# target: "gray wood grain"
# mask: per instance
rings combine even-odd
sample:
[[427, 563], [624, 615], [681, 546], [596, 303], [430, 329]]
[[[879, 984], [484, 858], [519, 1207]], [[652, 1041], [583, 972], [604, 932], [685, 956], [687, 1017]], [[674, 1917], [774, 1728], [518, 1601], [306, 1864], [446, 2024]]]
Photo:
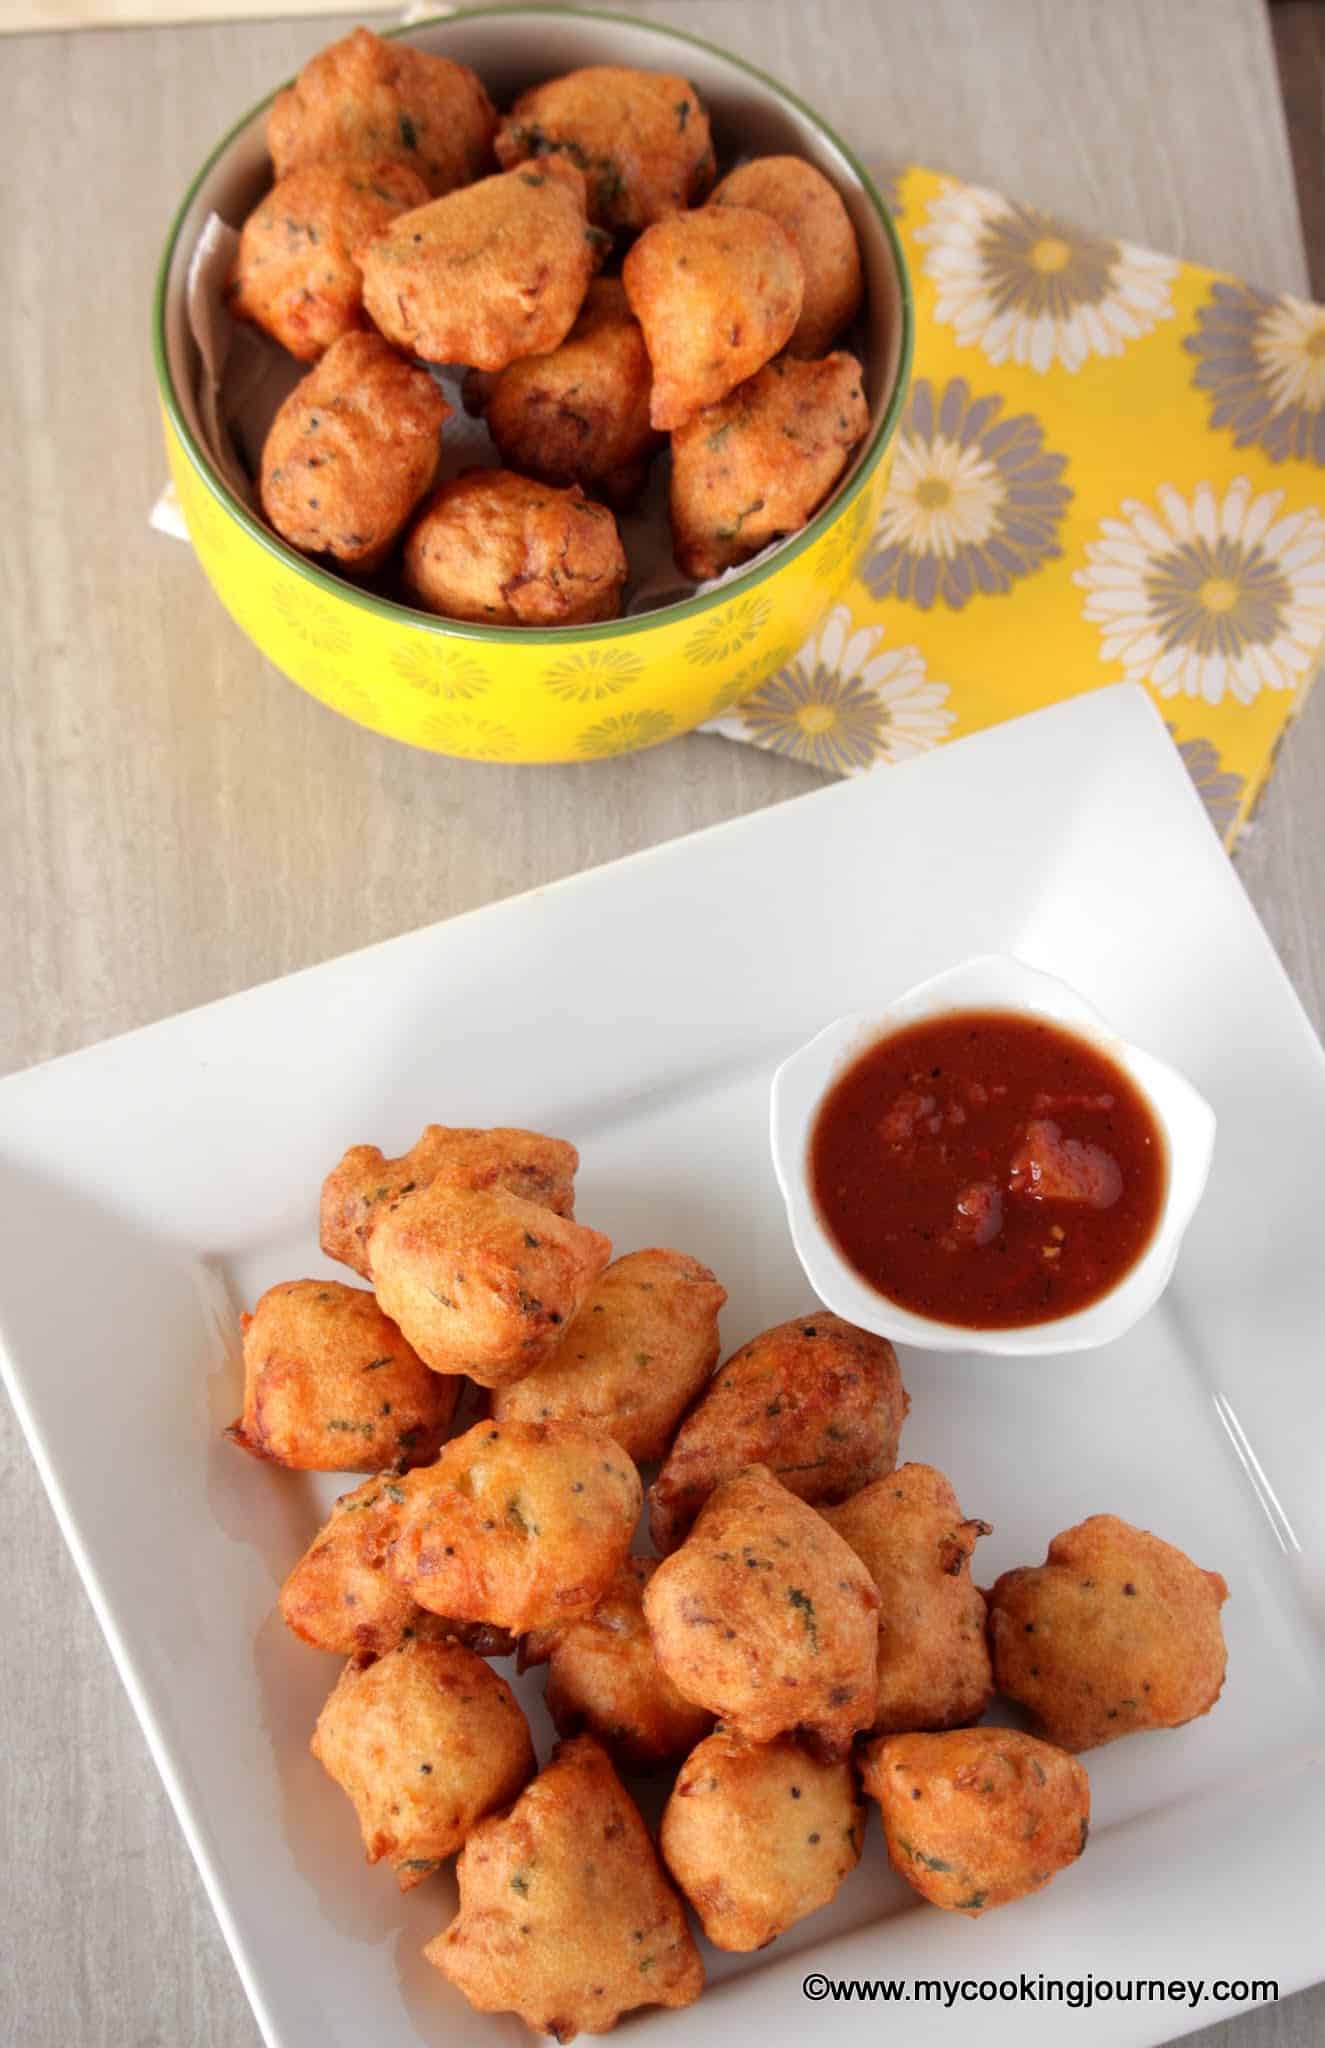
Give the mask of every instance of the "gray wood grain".
[[[0, 522], [0, 628], [8, 643], [0, 711], [0, 1068], [20, 1066], [363, 943], [797, 793], [818, 781], [812, 771], [704, 736], [622, 763], [531, 771], [445, 762], [360, 733], [297, 692], [261, 661], [212, 599], [189, 552], [144, 525], [164, 468], [148, 354], [148, 302], [157, 250], [174, 201], [213, 135], [342, 25], [304, 21], [8, 39], [3, 75], [6, 319], [0, 334], [0, 443], [9, 452], [8, 504], [25, 512]], [[999, 0], [880, 0], [665, 0], [652, 11], [749, 55], [822, 106], [862, 151], [928, 161], [1277, 288], [1303, 290], [1305, 273], [1273, 60], [1260, 0]], [[11, 1417], [0, 1432], [0, 1552], [9, 1567], [0, 1832], [11, 1862], [0, 2039], [13, 2048], [250, 2048], [258, 2036], [190, 1861]], [[1325, 993], [1325, 697], [1318, 696], [1295, 730], [1241, 861], [1243, 875], [1316, 1021]], [[1325, 1990], [1191, 2036], [1205, 2048], [1307, 2048], [1325, 2038]]]

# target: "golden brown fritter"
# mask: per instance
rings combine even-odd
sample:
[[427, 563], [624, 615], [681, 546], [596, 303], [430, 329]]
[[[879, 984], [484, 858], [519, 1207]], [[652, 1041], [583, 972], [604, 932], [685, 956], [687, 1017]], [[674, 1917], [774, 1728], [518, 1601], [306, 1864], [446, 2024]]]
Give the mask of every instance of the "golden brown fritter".
[[801, 314], [787, 347], [792, 356], [819, 358], [859, 312], [863, 297], [862, 267], [856, 234], [842, 199], [830, 181], [811, 164], [795, 156], [766, 156], [744, 163], [720, 182], [710, 198], [713, 206], [736, 206], [766, 213], [780, 224], [791, 237], [804, 268], [805, 284]]
[[598, 65], [546, 81], [521, 94], [497, 134], [496, 154], [503, 167], [559, 155], [573, 163], [587, 176], [591, 219], [605, 228], [635, 231], [700, 201], [711, 185], [714, 167], [708, 118], [691, 84], [675, 74]]
[[280, 1614], [295, 1635], [315, 1648], [359, 1658], [381, 1655], [412, 1636], [442, 1641], [449, 1636], [487, 1657], [513, 1654], [516, 1642], [506, 1631], [429, 1614], [386, 1570], [387, 1555], [399, 1532], [399, 1512], [422, 1472], [378, 1475], [336, 1501], [329, 1519], [287, 1577], [279, 1597]]
[[292, 84], [275, 97], [268, 117], [267, 138], [277, 177], [306, 164], [341, 159], [372, 160], [391, 157], [417, 172], [432, 195], [441, 195], [478, 177], [490, 168], [497, 116], [477, 76], [470, 68], [359, 27], [309, 59]]
[[399, 217], [359, 247], [365, 307], [388, 340], [430, 361], [463, 363], [496, 372], [521, 356], [555, 349], [571, 330], [599, 256], [598, 240], [586, 221], [584, 179], [559, 157], [544, 164], [486, 178]]
[[402, 1197], [439, 1180], [454, 1187], [477, 1189], [497, 1187], [572, 1219], [578, 1152], [566, 1141], [515, 1128], [476, 1129], [429, 1124], [409, 1151], [389, 1159], [374, 1145], [351, 1146], [323, 1183], [320, 1210], [320, 1241], [323, 1252], [371, 1279], [366, 1245], [373, 1226]]
[[336, 1501], [329, 1519], [285, 1581], [278, 1601], [281, 1615], [293, 1632], [310, 1645], [346, 1656], [379, 1656], [398, 1645], [421, 1612], [411, 1595], [385, 1571], [387, 1553], [398, 1532], [399, 1511], [406, 1499], [405, 1481], [414, 1475], [374, 1477]]
[[483, 416], [505, 465], [553, 484], [576, 484], [616, 506], [628, 504], [639, 494], [650, 459], [663, 439], [649, 424], [651, 371], [641, 329], [630, 310], [619, 278], [591, 281], [581, 312], [565, 341], [549, 353], [525, 357], [493, 376], [472, 371], [465, 385], [466, 409]]
[[680, 1694], [659, 1666], [643, 1611], [643, 1592], [656, 1568], [656, 1560], [631, 1556], [622, 1564], [609, 1588], [588, 1616], [526, 1635], [520, 1647], [521, 1669], [546, 1661], [549, 1665], [545, 1700], [558, 1734], [568, 1737], [586, 1730], [600, 1739], [620, 1769], [649, 1770], [688, 1751], [711, 1729], [712, 1716]]
[[879, 1686], [873, 1729], [877, 1732], [942, 1730], [979, 1720], [994, 1690], [985, 1633], [985, 1604], [971, 1577], [971, 1560], [978, 1537], [991, 1533], [989, 1523], [963, 1518], [954, 1491], [945, 1476], [929, 1465], [910, 1463], [877, 1480], [842, 1503], [820, 1511], [866, 1565], [879, 1593]]
[[628, 564], [613, 515], [606, 507], [585, 498], [578, 486], [565, 489], [534, 482], [507, 470], [479, 469], [466, 472], [441, 487], [421, 512], [406, 541], [403, 566], [406, 588], [421, 606], [444, 616], [500, 625], [555, 625], [592, 622], [617, 617]]
[[1021, 1733], [995, 1726], [956, 1731], [890, 1735], [871, 1742], [863, 1752], [863, 1788], [879, 1802], [889, 1857], [895, 1869], [930, 1903], [971, 1917], [1039, 1890], [1083, 1853], [1088, 1834], [1091, 1790], [1085, 1769], [1062, 1750]]
[[244, 1411], [227, 1434], [242, 1448], [263, 1459], [299, 1470], [371, 1472], [429, 1462], [435, 1455], [455, 1407], [459, 1381], [428, 1370], [370, 1292], [331, 1281], [308, 1279], [273, 1286], [241, 1320], [245, 1374]]
[[719, 1481], [748, 1464], [766, 1465], [791, 1492], [814, 1504], [839, 1501], [893, 1467], [908, 1402], [891, 1343], [818, 1308], [808, 1316], [770, 1328], [734, 1353], [716, 1374], [681, 1429], [649, 1493], [650, 1531], [657, 1550], [674, 1549]]
[[497, 1419], [570, 1420], [607, 1430], [638, 1464], [663, 1457], [679, 1419], [710, 1376], [719, 1354], [718, 1315], [727, 1294], [707, 1267], [679, 1252], [648, 1248], [617, 1259], [598, 1279], [561, 1345], [543, 1364], [514, 1384], [494, 1390], [491, 1412]]
[[408, 1335], [420, 1357], [438, 1373], [463, 1373], [484, 1386], [494, 1386], [532, 1370], [554, 1352], [612, 1254], [609, 1238], [503, 1188], [469, 1189], [435, 1181], [399, 1198], [376, 1222], [369, 1237], [369, 1256], [377, 1300]]
[[456, 1867], [461, 1900], [457, 1917], [424, 1951], [478, 2011], [514, 2012], [535, 2030], [567, 2043], [579, 2032], [606, 2033], [623, 2014], [645, 2004], [680, 2007], [695, 2002], [705, 1975], [680, 1902], [664, 1875], [644, 1823], [596, 1740], [584, 1736], [559, 1745], [550, 1762], [506, 1815], [490, 1818], [473, 1830]]
[[292, 546], [307, 554], [325, 554], [345, 568], [365, 574], [379, 566], [433, 481], [437, 467], [441, 429], [451, 410], [429, 373], [404, 363], [377, 334], [354, 332], [337, 339], [280, 406], [266, 438], [261, 459], [260, 494], [263, 511], [277, 532]]
[[1003, 1573], [988, 1597], [991, 1650], [997, 1689], [1027, 1708], [1046, 1737], [1070, 1751], [1088, 1749], [1139, 1730], [1177, 1727], [1208, 1712], [1221, 1694], [1227, 1660], [1219, 1610], [1229, 1591], [1221, 1575], [1198, 1568], [1180, 1549], [1111, 1515], [1095, 1515], [1052, 1539], [1044, 1565]]
[[642, 327], [652, 367], [651, 422], [658, 429], [676, 429], [703, 407], [716, 403], [778, 353], [795, 330], [803, 298], [803, 269], [791, 238], [770, 216], [747, 209], [724, 207], [673, 215], [646, 229], [625, 257], [622, 276], [631, 306]]
[[637, 1472], [620, 1446], [604, 1434], [570, 1424], [480, 1423], [451, 1442], [408, 1494], [387, 1568], [421, 1605], [438, 1614], [524, 1633], [589, 1611], [606, 1592], [629, 1551], [642, 1495]]
[[868, 431], [869, 417], [857, 360], [838, 352], [817, 363], [783, 358], [765, 367], [721, 401], [696, 414], [673, 434], [670, 509], [675, 560], [687, 575], [704, 580], [752, 556], [776, 538], [800, 530], [817, 511], [847, 467], [851, 452]]
[[722, 1482], [710, 1496], [685, 1543], [658, 1567], [644, 1593], [644, 1608], [660, 1665], [683, 1695], [721, 1717], [737, 1733], [759, 1743], [800, 1728], [826, 1756], [840, 1755], [873, 1717], [877, 1685], [877, 1593], [861, 1561], [813, 1509], [787, 1490], [765, 1466], [753, 1465]]
[[413, 1888], [460, 1848], [478, 1820], [513, 1800], [535, 1771], [535, 1759], [528, 1726], [508, 1684], [478, 1656], [460, 1644], [413, 1639], [367, 1664], [347, 1663], [320, 1715], [311, 1744], [312, 1753], [348, 1795], [357, 1813], [368, 1862], [390, 1859], [402, 1891]]
[[828, 1903], [859, 1860], [864, 1837], [865, 1812], [858, 1800], [850, 1761], [821, 1761], [788, 1737], [765, 1744], [748, 1743], [723, 1726], [696, 1747], [682, 1767], [662, 1818], [659, 1841], [664, 1863], [697, 1914], [709, 1940], [721, 1950], [746, 1952], [763, 1948], [797, 1922]]
[[232, 312], [259, 325], [300, 361], [315, 361], [341, 335], [367, 327], [362, 307], [362, 274], [351, 253], [364, 240], [397, 215], [427, 201], [427, 188], [416, 172], [387, 158], [376, 162], [306, 164], [280, 180], [244, 222], [227, 298]]

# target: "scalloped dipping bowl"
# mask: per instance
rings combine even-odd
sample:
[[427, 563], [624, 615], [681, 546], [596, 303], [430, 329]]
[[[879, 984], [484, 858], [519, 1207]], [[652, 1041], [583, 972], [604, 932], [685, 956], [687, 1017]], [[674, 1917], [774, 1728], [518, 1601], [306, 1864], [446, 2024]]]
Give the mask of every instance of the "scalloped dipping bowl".
[[652, 22], [560, 9], [512, 9], [465, 12], [392, 32], [476, 69], [500, 109], [532, 83], [578, 67], [606, 63], [672, 71], [690, 79], [711, 113], [720, 162], [743, 153], [796, 153], [822, 169], [840, 191], [860, 238], [866, 282], [868, 339], [863, 366], [871, 423], [866, 442], [826, 507], [764, 562], [733, 575], [721, 587], [648, 615], [589, 626], [498, 628], [445, 620], [354, 586], [294, 552], [230, 491], [207, 454], [195, 393], [197, 354], [186, 316], [187, 273], [200, 230], [212, 211], [237, 227], [270, 184], [263, 101], [218, 145], [193, 183], [170, 229], [158, 276], [154, 318], [155, 357], [171, 471], [195, 552], [223, 604], [264, 655], [303, 689], [358, 723], [411, 745], [454, 756], [515, 762], [565, 761], [631, 752], [693, 728], [739, 699], [794, 653], [846, 583], [876, 523], [912, 356], [913, 318], [905, 260], [881, 194], [855, 157], [814, 112], [763, 74], [702, 41]]
[[[976, 957], [907, 991], [880, 1013], [839, 1018], [781, 1065], [772, 1082], [770, 1132], [775, 1171], [784, 1199], [796, 1252], [811, 1286], [826, 1307], [858, 1326], [916, 1348], [1008, 1356], [1042, 1356], [1097, 1348], [1123, 1335], [1158, 1301], [1173, 1273], [1182, 1239], [1205, 1189], [1213, 1151], [1216, 1117], [1204, 1098], [1174, 1069], [1114, 1034], [1090, 1003], [1069, 985], [1006, 955]], [[869, 1047], [917, 1020], [964, 1011], [1003, 1011], [1045, 1017], [1094, 1045], [1128, 1075], [1155, 1117], [1168, 1155], [1164, 1200], [1149, 1245], [1113, 1288], [1081, 1310], [1054, 1320], [1012, 1327], [973, 1327], [936, 1321], [911, 1311], [871, 1286], [849, 1263], [821, 1219], [809, 1179], [809, 1148], [820, 1107], [837, 1078]]]

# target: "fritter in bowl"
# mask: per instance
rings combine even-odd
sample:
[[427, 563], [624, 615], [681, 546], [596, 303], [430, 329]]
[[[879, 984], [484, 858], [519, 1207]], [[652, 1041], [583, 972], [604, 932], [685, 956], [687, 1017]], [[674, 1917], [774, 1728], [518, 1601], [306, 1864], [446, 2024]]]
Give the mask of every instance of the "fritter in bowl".
[[749, 208], [768, 214], [786, 230], [795, 245], [806, 274], [801, 316], [787, 345], [789, 354], [810, 359], [821, 356], [859, 313], [863, 296], [862, 266], [856, 234], [840, 194], [822, 172], [801, 158], [783, 155], [756, 158], [738, 167], [722, 180], [711, 196], [711, 205]]
[[406, 588], [420, 605], [443, 616], [489, 624], [545, 626], [593, 622], [617, 617], [629, 565], [612, 512], [584, 496], [578, 486], [562, 489], [498, 469], [474, 469], [443, 485], [420, 513], [405, 542], [403, 571]]
[[773, 361], [716, 404], [708, 405], [673, 433], [670, 508], [675, 561], [688, 576], [705, 580], [749, 558], [775, 539], [799, 531], [816, 512], [845, 471], [852, 452], [868, 431], [869, 415], [857, 360], [838, 352], [816, 363], [787, 357]]
[[356, 247], [397, 215], [423, 204], [429, 195], [421, 178], [406, 166], [387, 158], [376, 162], [304, 164], [281, 179], [245, 220], [228, 290], [230, 310], [262, 328], [299, 361], [316, 361], [339, 336], [367, 327], [362, 305], [362, 273], [352, 254]]
[[678, 428], [703, 407], [717, 403], [778, 353], [790, 339], [801, 312], [804, 270], [789, 235], [769, 216], [747, 209], [725, 207], [672, 215], [645, 230], [626, 256], [622, 276], [631, 307], [642, 327], [652, 367], [651, 423], [663, 431]]
[[714, 162], [707, 115], [693, 87], [681, 76], [614, 66], [593, 66], [542, 82], [520, 95], [498, 132], [495, 151], [504, 168], [561, 155], [586, 174], [591, 218], [602, 227], [636, 232], [669, 214], [697, 204], [711, 186]]
[[505, 465], [524, 474], [560, 486], [575, 483], [614, 506], [628, 505], [639, 495], [651, 458], [663, 440], [650, 424], [651, 369], [642, 331], [630, 308], [619, 278], [599, 278], [591, 282], [582, 308], [565, 342], [551, 352], [522, 358], [497, 374], [471, 372], [465, 383], [465, 408], [484, 419]]
[[438, 196], [481, 176], [490, 168], [497, 118], [481, 82], [470, 68], [395, 39], [383, 39], [362, 26], [311, 57], [291, 85], [276, 96], [268, 116], [267, 139], [278, 179], [302, 165], [346, 159], [371, 161], [388, 156], [417, 172], [432, 195]]
[[352, 331], [335, 341], [279, 407], [266, 438], [261, 456], [260, 495], [263, 512], [281, 537], [306, 555], [324, 555], [345, 570], [364, 575], [379, 567], [435, 478], [440, 449], [439, 434], [452, 410], [429, 373], [406, 363], [376, 334]]
[[461, 363], [497, 372], [516, 359], [556, 348], [572, 329], [600, 254], [598, 236], [586, 224], [584, 180], [578, 171], [557, 157], [542, 165], [488, 177], [398, 217], [359, 247], [365, 307], [388, 341], [428, 361]]

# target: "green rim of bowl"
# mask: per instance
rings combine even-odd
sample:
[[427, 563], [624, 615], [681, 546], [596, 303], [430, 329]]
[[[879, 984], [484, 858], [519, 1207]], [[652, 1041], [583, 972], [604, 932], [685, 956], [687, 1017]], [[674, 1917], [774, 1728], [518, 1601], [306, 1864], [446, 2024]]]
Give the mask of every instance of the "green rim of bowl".
[[914, 345], [914, 310], [908, 266], [892, 217], [874, 180], [857, 156], [811, 106], [766, 73], [718, 45], [660, 22], [606, 11], [560, 6], [517, 5], [473, 8], [416, 21], [385, 31], [391, 37], [450, 22], [524, 14], [597, 21], [645, 30], [663, 40], [700, 49], [745, 73], [806, 119], [836, 148], [855, 174], [889, 244], [898, 282], [902, 332], [894, 385], [882, 417], [846, 491], [763, 564], [735, 574], [717, 588], [650, 612], [599, 624], [532, 628], [495, 626], [448, 620], [362, 590], [316, 565], [285, 544], [230, 491], [195, 438], [175, 392], [166, 345], [166, 308], [169, 275], [183, 223], [205, 178], [244, 128], [274, 99], [281, 85], [234, 123], [202, 164], [171, 222], [157, 274], [153, 308], [153, 351], [157, 379], [166, 413], [195, 471], [214, 497], [267, 552], [316, 587], [371, 614], [451, 639], [528, 645], [607, 640], [696, 616], [756, 587], [811, 546], [841, 517], [862, 491], [892, 438], [908, 388]]

